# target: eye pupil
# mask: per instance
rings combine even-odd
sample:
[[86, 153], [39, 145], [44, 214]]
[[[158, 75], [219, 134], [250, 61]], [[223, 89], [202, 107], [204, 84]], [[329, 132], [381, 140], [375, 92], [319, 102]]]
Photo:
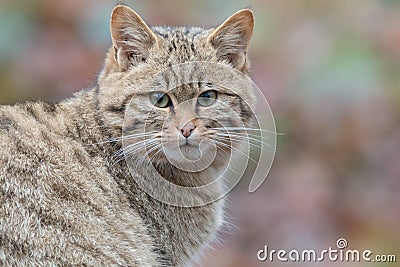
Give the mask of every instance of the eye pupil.
[[157, 93], [152, 93], [150, 96], [150, 100], [154, 106], [161, 108], [165, 108], [171, 106], [172, 104], [172, 103], [168, 95], [163, 93], [155, 92]]
[[198, 103], [202, 106], [209, 106], [213, 104], [216, 101], [217, 97], [217, 92], [213, 90], [208, 91], [204, 92], [199, 96], [198, 101]]

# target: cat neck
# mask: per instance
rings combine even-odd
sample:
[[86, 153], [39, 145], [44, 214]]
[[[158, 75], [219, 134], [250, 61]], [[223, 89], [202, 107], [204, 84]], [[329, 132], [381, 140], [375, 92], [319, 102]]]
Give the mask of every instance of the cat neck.
[[[64, 124], [63, 130], [67, 132], [65, 134], [71, 138], [82, 143], [87, 149], [96, 151], [100, 150], [103, 152], [111, 153], [113, 147], [105, 142], [110, 139], [112, 135], [107, 126], [106, 126], [98, 109], [97, 92], [97, 86], [78, 92], [71, 98], [59, 103], [56, 108], [63, 119], [59, 122]], [[64, 119], [63, 114], [68, 114], [68, 120]]]

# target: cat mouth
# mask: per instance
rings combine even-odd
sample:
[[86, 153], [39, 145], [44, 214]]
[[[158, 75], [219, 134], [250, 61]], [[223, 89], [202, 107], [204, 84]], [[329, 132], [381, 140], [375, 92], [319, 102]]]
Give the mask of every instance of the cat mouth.
[[180, 144], [179, 145], [180, 149], [181, 147], [190, 148], [194, 148], [199, 146], [192, 144], [187, 141], [185, 142], [184, 142]]

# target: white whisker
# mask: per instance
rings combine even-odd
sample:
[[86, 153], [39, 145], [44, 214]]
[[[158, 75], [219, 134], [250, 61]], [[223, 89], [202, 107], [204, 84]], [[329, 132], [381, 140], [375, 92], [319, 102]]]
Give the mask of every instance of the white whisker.
[[223, 146], [224, 147], [231, 149], [233, 149], [237, 151], [248, 158], [250, 160], [254, 163], [257, 164], [257, 162], [252, 158], [248, 155], [243, 152], [239, 149], [224, 143], [214, 139], [213, 141], [218, 145], [218, 144]]
[[95, 144], [100, 144], [111, 143], [118, 142], [124, 140], [128, 140], [136, 138], [145, 137], [152, 135], [156, 133], [157, 133], [157, 131], [153, 131], [153, 132], [140, 133], [136, 134], [128, 135], [116, 138], [112, 138], [106, 141], [100, 142]]
[[111, 158], [111, 162], [113, 162], [113, 165], [119, 162], [124, 159], [127, 159], [141, 150], [146, 148], [158, 141], [158, 138], [155, 138], [151, 139], [147, 139], [134, 143], [122, 148], [115, 153]]
[[224, 130], [229, 132], [230, 131], [252, 131], [265, 132], [280, 135], [285, 135], [285, 133], [280, 133], [269, 130], [265, 130], [253, 128], [239, 127], [219, 127], [215, 128], [210, 128], [213, 130]]
[[254, 137], [247, 136], [247, 134], [243, 133], [243, 135], [230, 133], [229, 134], [223, 133], [216, 133], [217, 135], [221, 137], [225, 137], [229, 139], [231, 139], [235, 141], [243, 142], [243, 139], [248, 139], [246, 140], [250, 143], [249, 144], [262, 148], [262, 145], [264, 145], [270, 148], [274, 148], [274, 146], [270, 144], [264, 142], [257, 138], [252, 138]]
[[[145, 162], [146, 158], [149, 158], [149, 156], [154, 150], [158, 149], [163, 145], [159, 143], [157, 144], [158, 143], [154, 144], [153, 142], [153, 144], [147, 147], [146, 149], [148, 148], [150, 149], [146, 151], [146, 155], [144, 155], [141, 159], [137, 161], [136, 165], [137, 167], [144, 163], [144, 160]], [[150, 161], [151, 163], [151, 159], [152, 159], [151, 157]]]

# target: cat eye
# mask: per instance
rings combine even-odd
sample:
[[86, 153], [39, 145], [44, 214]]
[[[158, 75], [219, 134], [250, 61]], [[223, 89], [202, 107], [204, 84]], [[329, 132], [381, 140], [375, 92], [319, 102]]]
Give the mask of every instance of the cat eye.
[[153, 105], [160, 108], [164, 108], [168, 107], [172, 105], [172, 102], [170, 98], [167, 94], [160, 92], [155, 92], [150, 94], [150, 100]]
[[202, 106], [209, 106], [213, 104], [216, 101], [217, 97], [217, 92], [213, 90], [208, 90], [210, 91], [206, 91], [201, 94], [198, 99], [198, 103]]

